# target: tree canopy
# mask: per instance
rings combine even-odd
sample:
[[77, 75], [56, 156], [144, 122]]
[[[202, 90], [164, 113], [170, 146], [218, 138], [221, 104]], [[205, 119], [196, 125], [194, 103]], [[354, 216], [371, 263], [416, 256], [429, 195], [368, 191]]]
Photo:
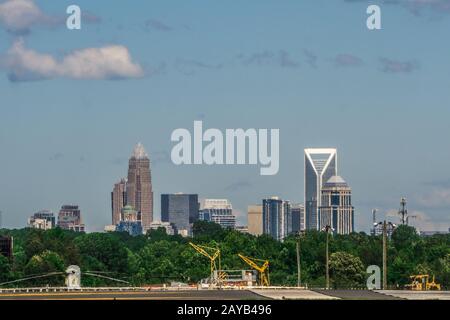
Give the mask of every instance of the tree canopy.
[[[82, 285], [87, 286], [122, 285], [105, 278], [93, 277], [83, 273], [90, 272], [126, 281], [133, 285], [144, 285], [168, 283], [172, 281], [191, 283], [195, 283], [209, 276], [210, 268], [209, 261], [190, 247], [188, 241], [221, 249], [221, 269], [250, 269], [248, 265], [238, 257], [238, 253], [251, 257], [270, 260], [270, 276], [272, 285], [297, 285], [296, 236], [290, 236], [280, 243], [267, 235], [254, 236], [233, 230], [222, 229], [219, 225], [201, 221], [193, 225], [193, 239], [167, 235], [164, 229], [152, 230], [146, 235], [133, 237], [125, 233], [78, 233], [62, 230], [58, 228], [46, 231], [26, 228], [18, 230], [0, 230], [0, 235], [10, 235], [14, 237], [14, 258], [10, 260], [0, 255], [0, 283], [35, 275], [62, 272], [70, 265], [74, 264], [80, 266], [82, 273]], [[427, 237], [420, 237], [412, 227], [400, 226], [393, 234], [388, 247], [388, 284], [393, 287], [401, 287], [409, 282], [409, 275], [425, 272], [435, 276], [437, 281], [444, 287], [450, 287], [450, 235], [438, 235]], [[354, 233], [349, 235], [338, 235], [330, 237], [330, 266], [331, 284], [337, 288], [365, 286], [366, 278], [365, 270], [370, 265], [382, 266], [382, 236], [371, 236], [364, 233]], [[325, 286], [325, 250], [326, 236], [324, 232], [308, 231], [300, 240], [302, 283], [311, 286]], [[36, 278], [26, 285], [64, 285], [63, 276]], [[17, 282], [16, 287], [26, 284]]]

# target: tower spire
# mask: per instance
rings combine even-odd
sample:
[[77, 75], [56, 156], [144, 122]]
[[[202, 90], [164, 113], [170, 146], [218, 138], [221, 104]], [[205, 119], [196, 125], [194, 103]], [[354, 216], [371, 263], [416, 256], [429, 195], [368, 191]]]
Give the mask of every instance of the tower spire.
[[140, 141], [134, 148], [133, 152], [132, 157], [136, 159], [141, 159], [148, 158], [148, 154], [146, 152], [144, 147]]

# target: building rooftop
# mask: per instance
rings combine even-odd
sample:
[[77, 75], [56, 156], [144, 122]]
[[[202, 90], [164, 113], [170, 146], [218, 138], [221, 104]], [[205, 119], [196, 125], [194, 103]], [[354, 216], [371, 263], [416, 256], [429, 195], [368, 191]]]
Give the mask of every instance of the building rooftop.
[[348, 187], [348, 185], [346, 181], [340, 176], [332, 176], [324, 185], [324, 187]]

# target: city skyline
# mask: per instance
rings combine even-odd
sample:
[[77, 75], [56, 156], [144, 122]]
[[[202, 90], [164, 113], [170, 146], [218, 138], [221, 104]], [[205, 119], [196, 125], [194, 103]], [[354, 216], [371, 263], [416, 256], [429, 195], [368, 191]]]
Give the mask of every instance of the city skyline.
[[[104, 1], [76, 1], [88, 18], [79, 31], [68, 31], [64, 22], [68, 3], [34, 0], [42, 15], [31, 21], [4, 20], [4, 6], [0, 9], [0, 85], [1, 99], [0, 116], [0, 170], [3, 182], [0, 186], [0, 208], [3, 228], [22, 228], [30, 216], [43, 208], [57, 212], [63, 203], [79, 204], [89, 231], [100, 231], [111, 222], [111, 188], [123, 175], [131, 147], [141, 140], [151, 158], [155, 221], [160, 217], [160, 194], [178, 192], [199, 194], [201, 198], [227, 198], [232, 202], [238, 225], [246, 224], [247, 207], [273, 195], [303, 204], [303, 149], [332, 146], [339, 150], [339, 172], [351, 186], [357, 230], [370, 231], [372, 209], [396, 223], [400, 199], [406, 196], [411, 215], [421, 217], [410, 222], [424, 230], [447, 230], [450, 224], [450, 176], [446, 170], [450, 155], [447, 145], [450, 92], [448, 88], [450, 69], [450, 45], [444, 41], [450, 28], [450, 16], [445, 8], [433, 6], [427, 1], [418, 2], [415, 10], [399, 4], [380, 1], [383, 19], [383, 30], [369, 32], [365, 24], [367, 1], [288, 1], [281, 7], [274, 1], [247, 1], [236, 6], [198, 2], [173, 4], [139, 0], [132, 6]], [[202, 121], [207, 128], [275, 128], [280, 130], [280, 167], [277, 176], [261, 177], [257, 166], [174, 166], [170, 160], [171, 134], [176, 128], [191, 128], [194, 120]], [[101, 67], [85, 73], [81, 57], [95, 60], [103, 56]], [[110, 58], [116, 54], [125, 63], [120, 71]]]
[[[350, 191], [350, 197], [351, 195], [351, 190], [343, 179], [337, 175], [337, 149], [333, 148], [304, 148], [305, 156], [305, 172], [307, 172], [307, 164], [310, 163], [313, 169], [321, 175], [326, 176], [325, 172], [326, 172], [330, 166], [332, 169], [329, 179], [324, 179], [324, 184], [326, 185], [335, 184], [342, 185]], [[123, 219], [119, 216], [118, 218], [113, 214], [117, 209], [115, 205], [116, 200], [114, 195], [119, 195], [119, 201], [123, 201], [120, 206], [119, 215], [122, 215], [122, 212], [124, 208], [134, 209], [134, 206], [127, 203], [127, 188], [128, 179], [121, 178], [118, 182], [114, 184], [113, 192], [111, 192], [112, 216], [112, 225], [118, 225]], [[136, 165], [136, 160], [145, 160], [150, 166], [150, 156], [146, 152], [144, 147], [141, 143], [137, 143], [134, 147], [132, 155], [130, 158], [130, 165], [133, 161], [133, 169]], [[197, 194], [196, 195], [197, 199], [199, 218], [201, 221], [201, 208], [207, 200], [212, 203], [219, 202], [222, 206], [224, 201], [228, 203], [227, 205], [231, 208], [231, 203], [224, 199], [208, 199]], [[358, 217], [354, 217], [353, 209], [352, 208], [351, 224], [351, 229], [357, 232], [363, 231], [369, 234], [371, 232], [372, 224], [365, 226], [364, 229], [359, 230], [353, 226], [358, 219]], [[270, 198], [263, 198], [259, 199], [261, 208], [264, 208], [264, 202], [271, 199], [275, 199], [277, 201], [292, 203], [291, 199], [284, 200], [280, 200], [279, 196], [274, 196]], [[397, 212], [386, 212], [384, 215], [387, 220], [394, 221], [400, 218]], [[165, 196], [185, 196], [189, 197], [195, 195], [182, 192], [175, 192], [177, 193], [165, 194], [160, 194], [161, 199]], [[313, 229], [320, 230], [320, 226], [324, 223], [320, 223], [321, 215], [319, 210], [320, 206], [317, 206], [317, 228], [308, 228]], [[152, 213], [152, 222], [169, 222], [168, 218], [163, 219], [161, 211], [157, 219], [154, 219], [153, 212]], [[303, 221], [306, 229], [306, 222], [308, 221], [306, 208], [307, 206], [303, 203], [299, 203], [304, 209], [304, 214]], [[248, 219], [246, 223], [235, 224], [236, 227], [240, 226], [244, 226], [248, 227]], [[51, 210], [45, 209], [35, 209], [44, 212], [52, 212]], [[136, 212], [140, 218], [136, 217], [137, 221], [142, 221], [140, 214], [137, 210]], [[97, 230], [90, 230], [93, 231], [104, 231], [105, 226], [103, 226]], [[443, 227], [440, 231], [447, 232], [450, 228]], [[248, 208], [255, 207], [249, 201]], [[438, 231], [438, 230], [425, 229], [422, 231]], [[280, 227], [287, 230], [283, 222]], [[319, 194], [322, 194], [322, 188], [319, 188]], [[264, 230], [262, 218], [261, 230]], [[78, 207], [78, 205], [73, 204], [69, 206]], [[153, 194], [152, 192], [151, 201], [153, 204]], [[245, 212], [245, 216], [248, 218], [248, 212]], [[89, 231], [89, 226], [87, 226], [85, 230]], [[146, 229], [150, 229], [150, 225], [148, 225]], [[413, 220], [410, 225], [414, 226]], [[264, 210], [260, 212], [262, 216]], [[107, 228], [110, 224], [105, 224]], [[68, 205], [62, 205], [63, 208]], [[297, 222], [301, 223], [302, 219]], [[35, 215], [39, 215], [38, 211]], [[417, 216], [413, 216], [413, 218], [417, 218]], [[151, 186], [151, 178], [150, 179], [149, 178]], [[307, 183], [305, 178], [305, 184]], [[150, 185], [150, 191], [152, 188]], [[19, 228], [24, 226], [18, 226]]]

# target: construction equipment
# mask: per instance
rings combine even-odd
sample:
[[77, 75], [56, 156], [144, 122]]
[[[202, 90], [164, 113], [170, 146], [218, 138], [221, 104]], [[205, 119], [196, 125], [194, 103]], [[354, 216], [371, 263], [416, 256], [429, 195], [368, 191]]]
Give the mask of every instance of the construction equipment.
[[412, 281], [411, 284], [406, 285], [405, 288], [415, 291], [428, 291], [435, 290], [439, 291], [441, 290], [441, 286], [435, 282], [435, 278], [433, 275], [433, 279], [431, 282], [429, 281], [430, 277], [429, 275], [412, 275], [410, 277]]
[[[199, 253], [206, 257], [210, 260], [210, 269], [211, 273], [210, 278], [210, 285], [215, 285], [213, 284], [221, 283], [222, 277], [226, 276], [227, 275], [222, 275], [221, 270], [220, 251], [219, 249], [201, 245], [197, 245], [191, 242], [188, 243]], [[217, 260], [218, 260], [219, 268], [217, 268], [216, 261]], [[217, 271], [218, 277], [215, 277], [215, 271]]]
[[[260, 286], [269, 286], [270, 284], [269, 271], [269, 261], [260, 259], [252, 258], [247, 257], [241, 254], [238, 254], [239, 257], [251, 267], [256, 270], [258, 271], [260, 280], [259, 283]], [[261, 266], [259, 265], [254, 261], [264, 262]]]

